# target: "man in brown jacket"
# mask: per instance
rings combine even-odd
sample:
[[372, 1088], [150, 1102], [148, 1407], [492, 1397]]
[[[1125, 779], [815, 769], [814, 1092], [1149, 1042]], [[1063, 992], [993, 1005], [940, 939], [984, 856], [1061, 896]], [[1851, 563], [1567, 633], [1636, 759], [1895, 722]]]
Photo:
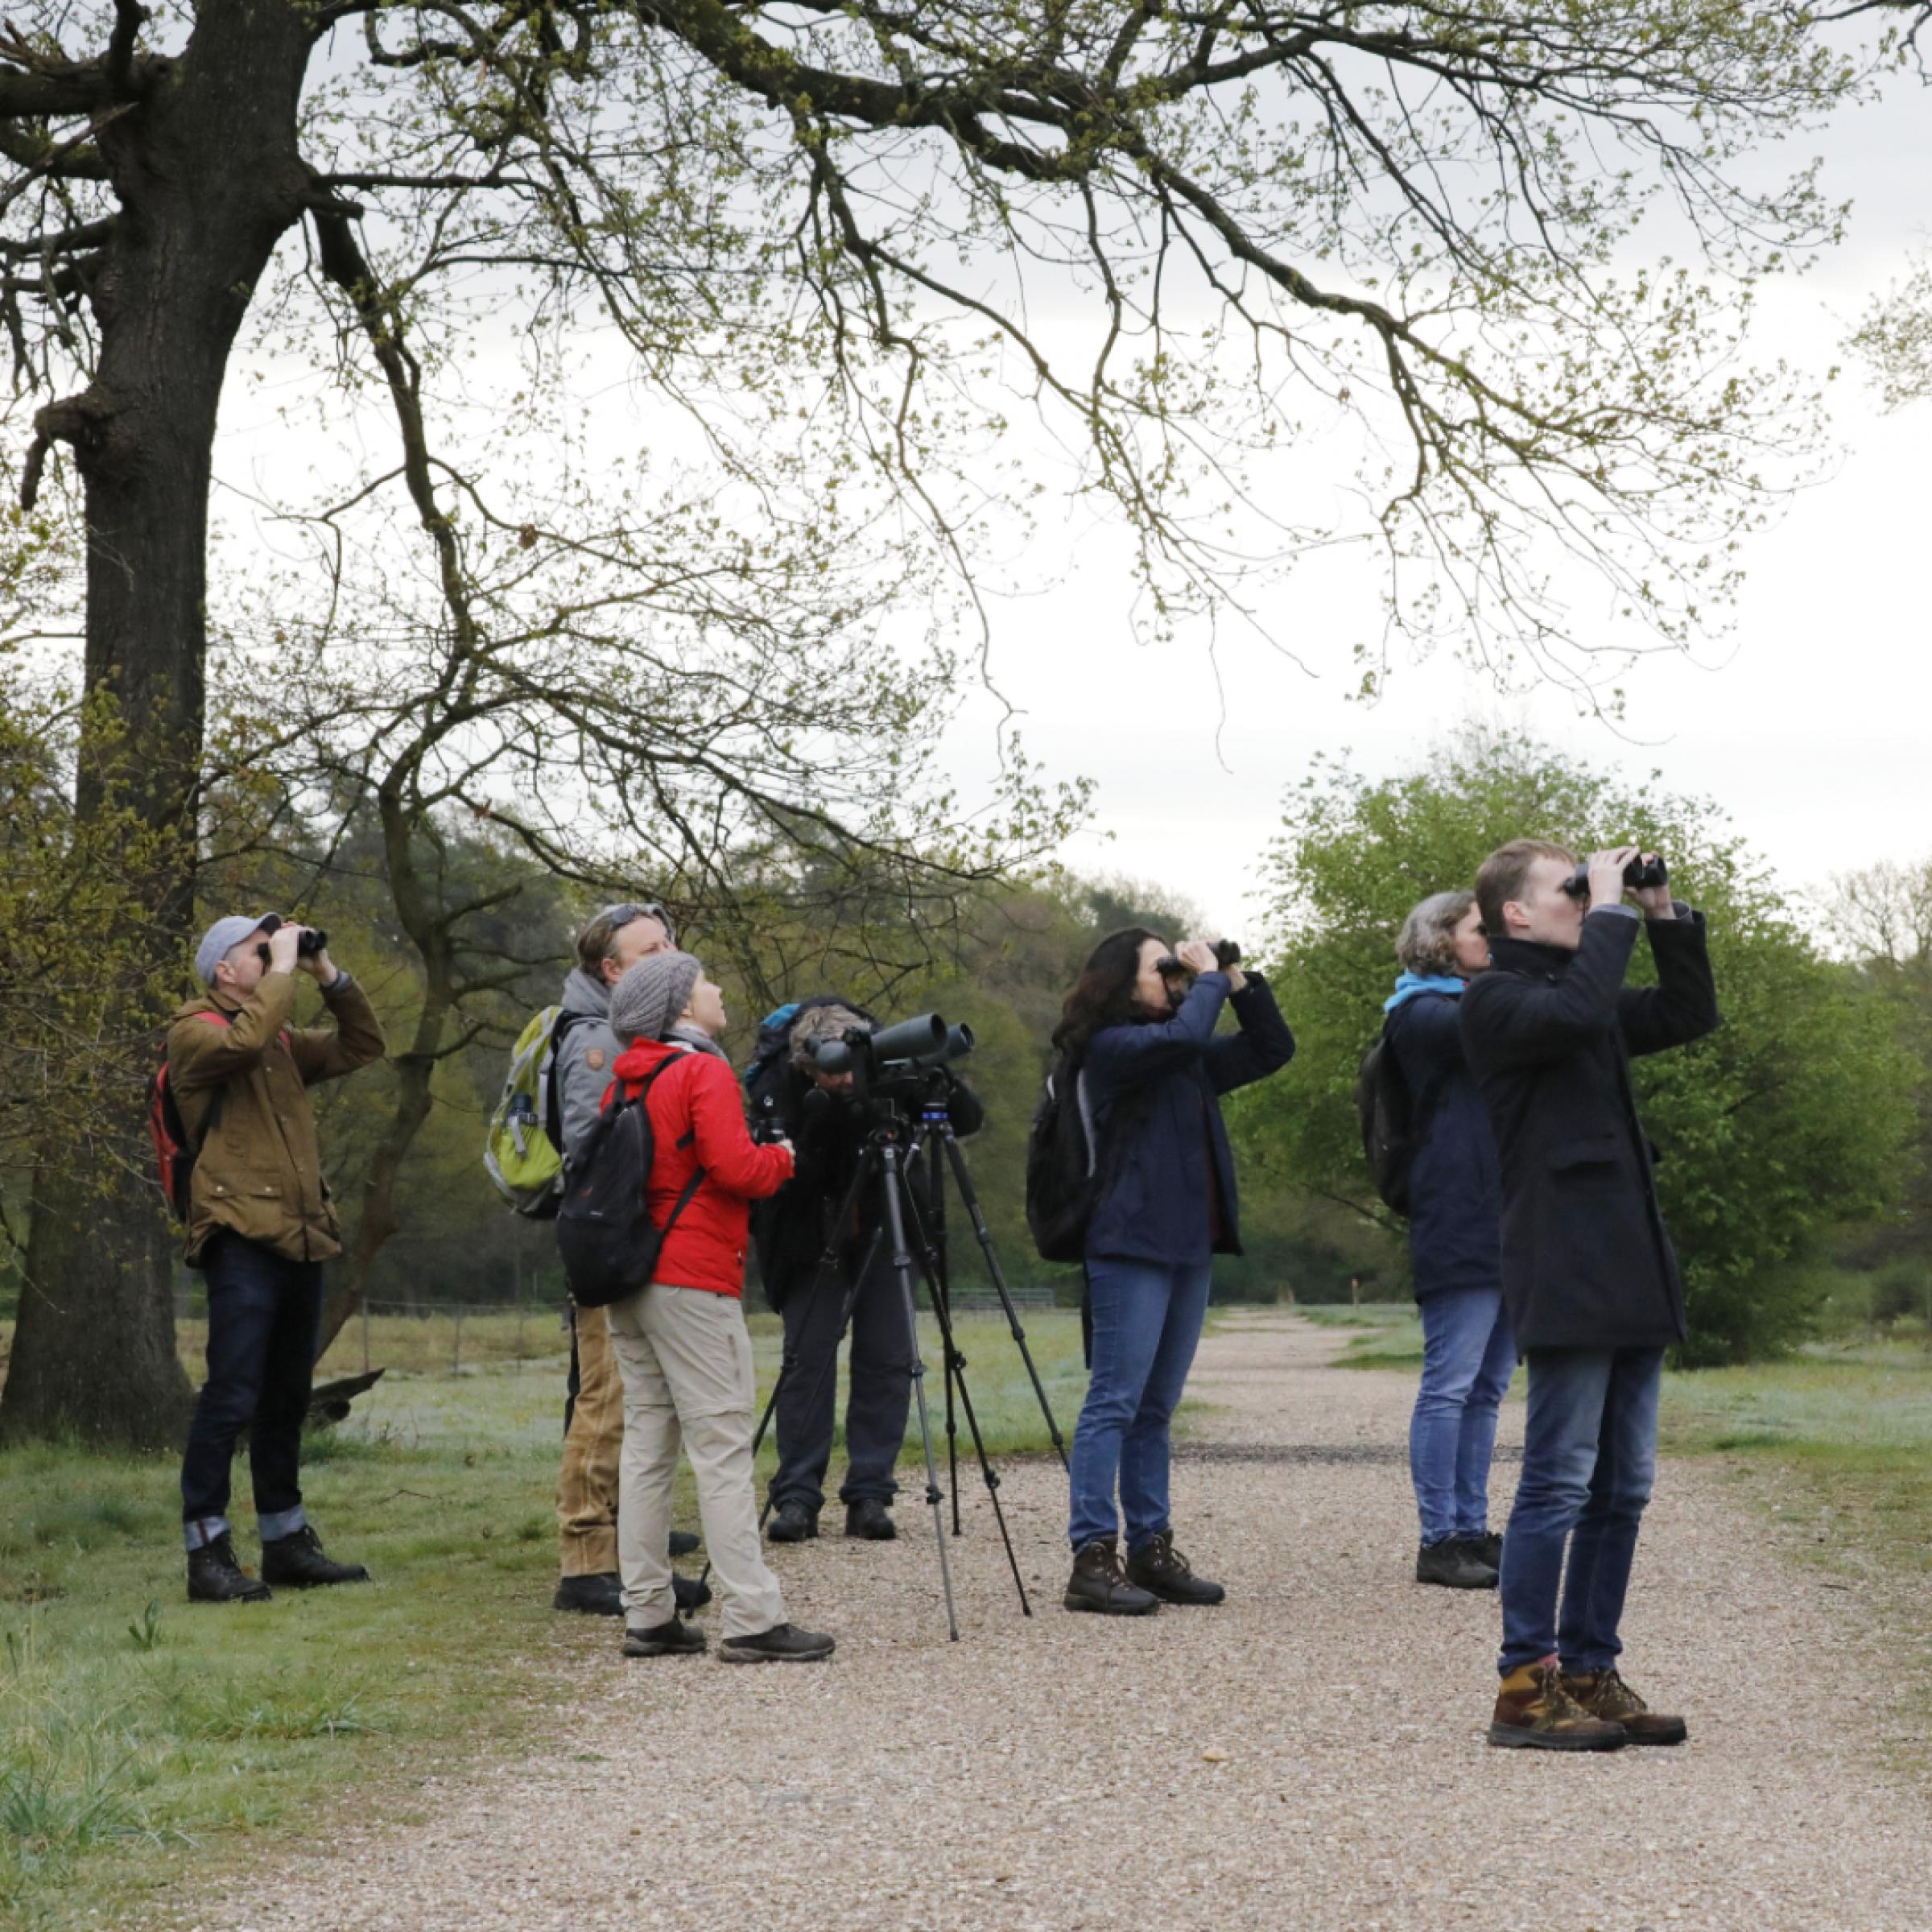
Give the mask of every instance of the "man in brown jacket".
[[[167, 1035], [168, 1080], [194, 1155], [186, 1258], [207, 1273], [208, 1373], [196, 1403], [183, 1468], [184, 1520], [191, 1601], [266, 1600], [272, 1583], [300, 1587], [367, 1579], [366, 1570], [327, 1558], [304, 1513], [299, 1479], [301, 1431], [308, 1406], [322, 1298], [322, 1262], [341, 1253], [338, 1220], [324, 1180], [308, 1087], [353, 1071], [382, 1056], [385, 1038], [365, 993], [322, 949], [300, 953], [303, 928], [270, 914], [223, 918], [208, 930], [196, 951], [196, 972], [209, 992], [178, 1009]], [[263, 1561], [259, 1581], [238, 1567], [226, 1515], [235, 1446], [246, 1429]], [[333, 1028], [292, 1028], [297, 970], [312, 974], [336, 1023]]]

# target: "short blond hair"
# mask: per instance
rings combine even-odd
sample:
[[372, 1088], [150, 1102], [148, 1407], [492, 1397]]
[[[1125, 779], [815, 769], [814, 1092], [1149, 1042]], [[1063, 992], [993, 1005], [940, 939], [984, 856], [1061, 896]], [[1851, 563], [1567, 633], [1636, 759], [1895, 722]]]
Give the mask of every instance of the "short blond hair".
[[1476, 897], [1484, 933], [1492, 939], [1507, 936], [1502, 909], [1508, 902], [1520, 899], [1534, 864], [1542, 859], [1555, 859], [1573, 867], [1575, 857], [1565, 847], [1546, 840], [1525, 839], [1512, 841], [1492, 852], [1479, 869], [1476, 885]]

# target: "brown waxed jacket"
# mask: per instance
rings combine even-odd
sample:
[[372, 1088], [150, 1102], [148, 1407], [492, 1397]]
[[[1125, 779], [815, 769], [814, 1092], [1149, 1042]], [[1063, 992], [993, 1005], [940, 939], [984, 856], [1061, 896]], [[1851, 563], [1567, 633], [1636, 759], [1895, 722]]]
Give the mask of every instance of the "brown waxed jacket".
[[[323, 1175], [310, 1085], [343, 1075], [382, 1056], [385, 1038], [366, 994], [348, 975], [323, 997], [337, 1024], [333, 1027], [293, 1028], [288, 1023], [295, 1001], [295, 974], [270, 971], [239, 1005], [228, 1005], [206, 994], [178, 1008], [167, 1034], [168, 1080], [192, 1147], [196, 1147], [186, 1253], [192, 1263], [216, 1231], [225, 1228], [295, 1261], [322, 1260], [341, 1253], [340, 1224]], [[225, 1013], [228, 1026], [198, 1016]]]

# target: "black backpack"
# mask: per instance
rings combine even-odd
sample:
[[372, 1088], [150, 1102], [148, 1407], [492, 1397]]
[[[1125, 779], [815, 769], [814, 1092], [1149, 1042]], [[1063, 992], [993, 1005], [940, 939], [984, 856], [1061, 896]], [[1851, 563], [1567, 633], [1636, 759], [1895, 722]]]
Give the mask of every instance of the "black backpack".
[[1416, 1142], [1414, 1100], [1384, 1026], [1360, 1063], [1354, 1092], [1364, 1150], [1371, 1178], [1382, 1201], [1397, 1213], [1406, 1216], [1410, 1211], [1409, 1179]]
[[1040, 1257], [1054, 1262], [1084, 1261], [1086, 1232], [1104, 1187], [1080, 1069], [1070, 1055], [1063, 1055], [1046, 1081], [1030, 1130], [1026, 1170], [1026, 1212]]
[[[701, 1166], [693, 1172], [662, 1229], [650, 1220], [646, 1194], [654, 1159], [654, 1136], [645, 1100], [657, 1078], [679, 1060], [671, 1057], [650, 1071], [635, 1097], [612, 1105], [604, 1113], [567, 1165], [555, 1219], [559, 1245], [572, 1300], [582, 1307], [603, 1307], [639, 1291], [652, 1280], [663, 1243], [705, 1177]], [[686, 1146], [694, 1137], [689, 1132], [675, 1144]]]

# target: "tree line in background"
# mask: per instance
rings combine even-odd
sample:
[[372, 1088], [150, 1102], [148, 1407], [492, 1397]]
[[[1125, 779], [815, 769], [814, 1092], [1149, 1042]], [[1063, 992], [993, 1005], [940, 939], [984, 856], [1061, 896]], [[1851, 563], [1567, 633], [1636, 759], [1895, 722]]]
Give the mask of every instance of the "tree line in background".
[[[1831, 1286], [1864, 1278], [1878, 1315], [1919, 1307], [1932, 1262], [1932, 869], [1876, 868], [1839, 881], [1828, 911], [1793, 907], [1711, 803], [1626, 784], [1528, 740], [1468, 733], [1400, 777], [1371, 782], [1339, 760], [1319, 766], [1289, 797], [1282, 834], [1257, 873], [1265, 919], [1248, 950], [1269, 966], [1300, 1046], [1290, 1070], [1235, 1102], [1249, 1254], [1216, 1270], [1221, 1294], [1346, 1300], [1353, 1278], [1378, 1298], [1406, 1291], [1401, 1227], [1377, 1203], [1364, 1173], [1350, 1089], [1393, 976], [1393, 935], [1407, 907], [1429, 892], [1468, 881], [1487, 851], [1528, 829], [1587, 845], [1633, 836], [1667, 853], [1678, 889], [1707, 911], [1726, 1026], [1694, 1050], [1637, 1069], [1669, 1217], [1686, 1265], [1695, 1363], [1742, 1359], [1802, 1339]], [[218, 817], [199, 916], [276, 906], [320, 925], [370, 989], [392, 1041], [386, 1063], [317, 1094], [328, 1176], [345, 1209], [347, 1256], [333, 1270], [331, 1331], [365, 1298], [411, 1307], [562, 1298], [551, 1233], [503, 1208], [482, 1170], [480, 1149], [511, 1042], [531, 1012], [557, 998], [576, 923], [617, 887], [547, 866], [505, 827], [444, 801], [416, 803], [399, 828], [366, 794], [335, 818], [303, 811], [271, 776], [258, 773]], [[742, 1061], [758, 1018], [781, 1001], [833, 989], [888, 1018], [933, 1007], [974, 1027], [979, 1046], [965, 1069], [989, 1107], [968, 1155], [1011, 1281], [1076, 1284], [1034, 1258], [1022, 1216], [1025, 1140], [1063, 996], [1099, 932], [1141, 923], [1177, 937], [1200, 922], [1186, 902], [1148, 885], [1072, 877], [1024, 857], [972, 878], [914, 876], [865, 853], [772, 848], [743, 883], [638, 876], [630, 891], [663, 890], [728, 995], [734, 1055]], [[8, 1241], [0, 1297], [17, 1294], [31, 1161], [53, 1117], [100, 1198], [140, 1200], [160, 1228], [151, 1175], [114, 1158], [151, 1063], [102, 1026], [130, 968], [135, 838], [105, 842], [72, 819], [41, 762], [72, 719], [14, 705], [0, 751], [9, 807], [0, 836], [0, 1052], [9, 1104], [0, 1120], [0, 1195]], [[166, 1271], [140, 1286], [144, 1314], [172, 1347]], [[956, 1238], [958, 1280], [977, 1279], [977, 1253]]]

